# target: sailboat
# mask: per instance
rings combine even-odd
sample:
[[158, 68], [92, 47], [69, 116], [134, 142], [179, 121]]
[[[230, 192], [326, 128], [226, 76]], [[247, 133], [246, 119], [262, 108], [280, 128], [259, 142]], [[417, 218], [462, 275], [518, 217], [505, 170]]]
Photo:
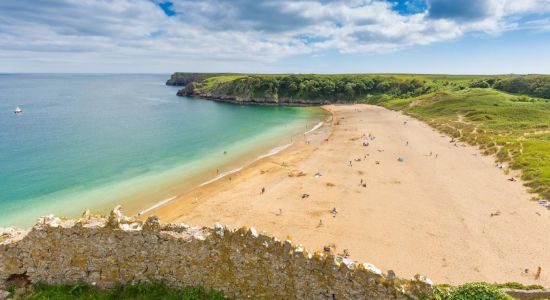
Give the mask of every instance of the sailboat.
[[20, 108], [18, 105], [14, 111], [14, 113], [19, 114], [17, 113], [22, 113], [23, 112], [21, 108]]

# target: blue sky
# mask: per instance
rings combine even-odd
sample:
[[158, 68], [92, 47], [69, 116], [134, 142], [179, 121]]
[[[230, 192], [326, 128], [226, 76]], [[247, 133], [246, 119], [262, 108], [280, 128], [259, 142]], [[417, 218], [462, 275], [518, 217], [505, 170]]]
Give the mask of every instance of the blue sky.
[[233, 0], [56, 0], [14, 1], [0, 0], [0, 72], [88, 72], [111, 73], [170, 73], [176, 71], [221, 72], [292, 73], [441, 73], [464, 74], [550, 73], [550, 0], [405, 0], [395, 1], [373, 0]]

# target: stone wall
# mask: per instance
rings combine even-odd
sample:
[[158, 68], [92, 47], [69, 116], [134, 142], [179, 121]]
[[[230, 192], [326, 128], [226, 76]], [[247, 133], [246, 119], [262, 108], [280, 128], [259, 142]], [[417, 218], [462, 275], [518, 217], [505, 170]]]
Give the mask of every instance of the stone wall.
[[29, 230], [0, 229], [0, 288], [5, 288], [16, 280], [23, 280], [33, 284], [40, 282], [53, 283], [83, 282], [105, 288], [120, 284], [153, 281], [163, 281], [169, 286], [177, 288], [198, 285], [219, 290], [234, 298], [275, 299], [405, 299], [431, 295], [432, 285], [428, 279], [418, 276], [412, 280], [399, 279], [391, 272], [386, 275], [370, 264], [362, 264], [328, 253], [310, 253], [299, 245], [294, 245], [289, 241], [280, 241], [265, 234], [258, 234], [254, 228], [234, 230], [217, 224], [214, 228], [196, 228], [181, 224], [162, 224], [153, 216], [143, 223], [124, 216], [116, 208], [108, 217], [94, 216], [87, 212], [79, 219], [66, 220], [51, 216], [40, 218], [35, 226]]

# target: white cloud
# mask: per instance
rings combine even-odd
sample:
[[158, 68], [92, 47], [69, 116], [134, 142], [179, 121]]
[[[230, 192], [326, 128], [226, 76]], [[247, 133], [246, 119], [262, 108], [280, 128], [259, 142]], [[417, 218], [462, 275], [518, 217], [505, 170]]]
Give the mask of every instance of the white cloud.
[[[175, 0], [172, 6], [176, 16], [167, 16], [158, 5], [162, 0], [43, 0], [39, 6], [27, 1], [0, 1], [0, 65], [16, 68], [18, 64], [57, 62], [62, 68], [65, 64], [130, 65], [151, 62], [164, 67], [175, 61], [194, 63], [205, 61], [236, 62], [243, 61], [260, 63], [273, 62], [291, 55], [313, 53], [325, 50], [335, 50], [343, 53], [354, 52], [385, 52], [459, 38], [471, 32], [494, 34], [516, 28], [549, 28], [547, 15], [550, 11], [550, 0], [475, 0], [475, 10], [460, 5], [471, 5], [470, 1], [428, 0], [425, 9], [406, 14], [396, 11], [393, 3], [377, 0], [302, 1], [212, 0], [205, 1]], [[535, 20], [521, 21], [524, 15], [536, 15]]]

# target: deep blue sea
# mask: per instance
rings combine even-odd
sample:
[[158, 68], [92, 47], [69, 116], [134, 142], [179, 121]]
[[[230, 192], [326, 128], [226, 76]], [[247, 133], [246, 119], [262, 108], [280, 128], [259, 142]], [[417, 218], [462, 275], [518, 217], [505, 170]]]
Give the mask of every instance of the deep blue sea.
[[[299, 135], [319, 122], [326, 114], [319, 108], [307, 108], [236, 105], [176, 96], [177, 87], [171, 87], [164, 84], [169, 75], [41, 74], [0, 74], [0, 226], [30, 226], [41, 215], [50, 214], [74, 216], [79, 214], [86, 208], [103, 211], [117, 204], [123, 204], [135, 210], [149, 206], [171, 196], [171, 188], [178, 185], [195, 186], [216, 176], [218, 172], [223, 173], [276, 147], [288, 143], [292, 135]], [[17, 105], [24, 111], [19, 114], [13, 113]]]

